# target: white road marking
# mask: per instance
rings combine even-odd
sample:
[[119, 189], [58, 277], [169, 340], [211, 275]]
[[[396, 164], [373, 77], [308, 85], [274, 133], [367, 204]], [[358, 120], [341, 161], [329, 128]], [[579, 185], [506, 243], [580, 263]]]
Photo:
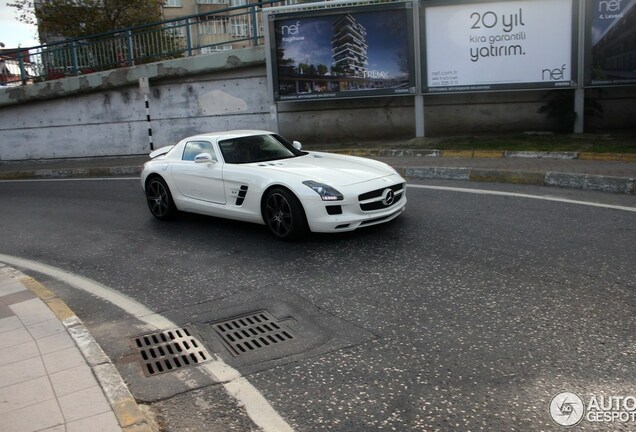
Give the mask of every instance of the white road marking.
[[636, 212], [636, 207], [632, 207], [615, 205], [569, 199], [550, 196], [534, 195], [510, 192], [477, 189], [450, 187], [439, 186], [419, 185], [408, 184], [407, 187], [412, 188], [437, 190], [476, 194], [502, 196], [506, 196], [531, 199], [565, 203], [612, 209]]
[[[58, 268], [35, 261], [8, 255], [0, 254], [0, 261], [13, 266], [24, 268], [50, 276], [107, 301], [111, 303], [157, 330], [175, 328], [179, 326], [161, 315], [155, 313], [139, 302], [93, 280], [67, 272]], [[217, 357], [215, 361], [201, 365], [202, 369], [215, 379], [221, 381], [228, 394], [243, 406], [251, 420], [265, 432], [289, 432], [293, 431], [292, 427], [280, 416], [263, 396], [247, 379], [241, 376], [240, 372], [225, 363]]]

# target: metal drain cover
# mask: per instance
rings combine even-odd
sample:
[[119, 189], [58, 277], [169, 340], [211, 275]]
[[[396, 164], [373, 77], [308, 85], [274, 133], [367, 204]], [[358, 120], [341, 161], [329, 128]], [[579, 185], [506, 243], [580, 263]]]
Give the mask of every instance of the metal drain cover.
[[142, 368], [146, 376], [151, 376], [172, 371], [177, 369], [196, 365], [206, 361], [211, 360], [211, 356], [195, 336], [189, 327], [183, 327], [181, 328], [163, 331], [140, 336], [133, 338], [133, 343], [139, 352]]
[[211, 323], [213, 328], [220, 337], [228, 350], [235, 356], [272, 346], [277, 345], [293, 340], [296, 336], [284, 323], [275, 319], [271, 314], [266, 311], [261, 311], [233, 318], [219, 322]]

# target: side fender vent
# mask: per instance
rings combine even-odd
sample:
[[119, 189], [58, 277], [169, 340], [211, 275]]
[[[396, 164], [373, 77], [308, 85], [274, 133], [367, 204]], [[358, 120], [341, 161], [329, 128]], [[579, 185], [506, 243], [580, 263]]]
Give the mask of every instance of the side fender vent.
[[242, 185], [237, 196], [236, 204], [237, 206], [241, 206], [243, 203], [246, 196], [248, 190], [248, 186], [246, 185]]

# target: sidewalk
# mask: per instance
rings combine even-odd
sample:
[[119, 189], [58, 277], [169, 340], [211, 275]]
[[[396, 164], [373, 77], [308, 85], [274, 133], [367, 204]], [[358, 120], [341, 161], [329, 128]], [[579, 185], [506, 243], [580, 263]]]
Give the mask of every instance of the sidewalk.
[[[593, 190], [625, 194], [636, 194], [636, 154], [605, 154], [562, 152], [517, 152], [465, 150], [461, 151], [448, 150], [355, 148], [333, 150], [338, 153], [374, 158], [387, 163], [395, 168], [407, 179], [431, 179], [524, 184]], [[139, 176], [143, 163], [150, 159], [145, 155], [130, 156], [22, 161], [0, 161], [0, 180], [59, 178], [120, 176]]]
[[62, 431], [145, 432], [152, 431], [114, 366], [72, 311], [50, 291], [31, 278], [0, 263], [0, 402], [0, 432]]

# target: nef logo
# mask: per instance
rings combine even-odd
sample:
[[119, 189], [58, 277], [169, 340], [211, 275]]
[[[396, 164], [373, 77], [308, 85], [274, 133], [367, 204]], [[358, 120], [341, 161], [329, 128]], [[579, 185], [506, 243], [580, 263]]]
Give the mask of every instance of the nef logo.
[[300, 21], [296, 21], [296, 24], [280, 25], [280, 32], [282, 37], [282, 41], [289, 43], [297, 41], [302, 41], [305, 39], [304, 36], [299, 36], [300, 32]]
[[621, 11], [622, 7], [621, 2], [624, 0], [603, 0], [598, 2], [598, 19], [607, 20], [611, 20], [622, 17]]
[[605, 0], [599, 2], [599, 13], [609, 13], [618, 12], [621, 8], [621, 4], [622, 0]]
[[564, 64], [559, 68], [552, 69], [548, 68], [542, 70], [542, 81], [563, 81], [565, 78], [566, 64]]
[[300, 28], [300, 22], [298, 21], [297, 20], [296, 24], [288, 25], [282, 25], [281, 28], [281, 32], [283, 36], [289, 36], [287, 35], [295, 36], [299, 34]]

